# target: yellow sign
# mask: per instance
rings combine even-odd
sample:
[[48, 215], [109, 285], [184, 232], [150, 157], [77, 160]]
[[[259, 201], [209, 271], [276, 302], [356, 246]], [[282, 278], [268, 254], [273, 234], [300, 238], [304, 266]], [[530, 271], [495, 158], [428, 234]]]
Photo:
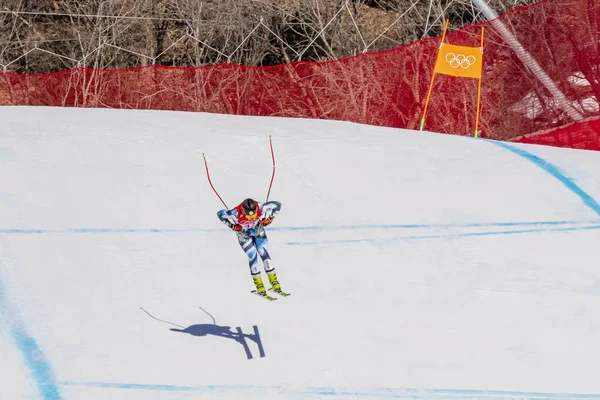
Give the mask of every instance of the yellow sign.
[[446, 43], [443, 43], [439, 51], [434, 72], [459, 77], [476, 78], [481, 80], [482, 66], [482, 48], [476, 47], [459, 46]]
[[481, 47], [475, 47], [461, 46], [449, 44], [444, 41], [449, 23], [448, 18], [445, 23], [440, 45], [437, 56], [436, 62], [429, 87], [424, 107], [419, 130], [423, 130], [425, 125], [425, 119], [436, 74], [443, 74], [457, 77], [474, 78], [478, 79], [478, 85], [476, 115], [474, 134], [475, 137], [479, 137], [479, 122], [481, 103], [480, 99], [481, 95], [482, 77], [482, 62], [484, 42], [484, 26], [481, 27]]

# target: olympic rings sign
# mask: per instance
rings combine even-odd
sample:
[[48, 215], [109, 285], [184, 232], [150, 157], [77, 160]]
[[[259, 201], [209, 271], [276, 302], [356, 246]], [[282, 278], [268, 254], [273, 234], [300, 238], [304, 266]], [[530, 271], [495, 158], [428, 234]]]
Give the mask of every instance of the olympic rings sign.
[[463, 54], [455, 54], [450, 52], [446, 54], [446, 60], [451, 67], [456, 69], [460, 68], [467, 69], [472, 66], [476, 63], [476, 57], [472, 55], [466, 56]]

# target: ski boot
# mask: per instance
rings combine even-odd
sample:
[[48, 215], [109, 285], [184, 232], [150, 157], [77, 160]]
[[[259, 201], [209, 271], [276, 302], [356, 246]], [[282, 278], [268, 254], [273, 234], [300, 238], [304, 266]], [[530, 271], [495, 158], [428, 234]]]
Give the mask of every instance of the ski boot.
[[267, 272], [267, 275], [269, 279], [269, 281], [271, 285], [271, 290], [281, 296], [286, 297], [290, 295], [291, 294], [283, 291], [282, 290], [280, 284], [277, 279], [277, 277], [275, 271], [271, 271], [273, 272]]
[[267, 275], [273, 291], [277, 292], [281, 292], [281, 288], [280, 284], [277, 279], [276, 273], [273, 271], [274, 272], [267, 273]]
[[265, 296], [266, 294], [266, 290], [263, 283], [262, 277], [259, 275], [255, 277], [252, 278], [256, 287], [256, 293], [260, 295]]

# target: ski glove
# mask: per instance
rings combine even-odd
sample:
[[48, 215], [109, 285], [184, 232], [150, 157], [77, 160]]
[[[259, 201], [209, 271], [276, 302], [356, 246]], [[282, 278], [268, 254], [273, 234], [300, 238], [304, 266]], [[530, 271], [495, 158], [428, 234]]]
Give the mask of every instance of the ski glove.
[[236, 231], [237, 232], [241, 231], [242, 230], [242, 226], [240, 224], [236, 224], [232, 226], [232, 230]]
[[261, 220], [261, 225], [266, 226], [272, 223], [272, 219], [270, 218], [265, 218]]

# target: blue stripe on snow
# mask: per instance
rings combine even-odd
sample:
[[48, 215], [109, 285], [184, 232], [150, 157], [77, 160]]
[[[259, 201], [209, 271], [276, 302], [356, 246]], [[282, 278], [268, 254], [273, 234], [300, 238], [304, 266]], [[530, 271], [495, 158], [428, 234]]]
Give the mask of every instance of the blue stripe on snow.
[[520, 399], [600, 399], [600, 394], [553, 393], [485, 390], [435, 389], [397, 388], [368, 388], [357, 390], [353, 390], [349, 388], [320, 387], [296, 388], [287, 388], [280, 386], [269, 387], [265, 386], [223, 385], [206, 385], [192, 386], [157, 384], [144, 384], [93, 382], [67, 381], [61, 383], [66, 386], [114, 389], [179, 392], [192, 392], [208, 394], [227, 393], [234, 394], [241, 398], [245, 395], [254, 394], [271, 394], [276, 393], [280, 395], [297, 396], [302, 396], [301, 398], [342, 396], [349, 397], [393, 398], [430, 399], [450, 398], [477, 399], [495, 398], [500, 399], [512, 399], [516, 397]]
[[505, 142], [489, 141], [489, 142], [506, 149], [532, 162], [553, 176], [572, 192], [576, 195], [590, 208], [598, 215], [600, 215], [600, 205], [596, 200], [577, 185], [574, 181], [563, 174], [558, 167], [534, 154], [531, 153], [521, 148], [509, 144]]
[[437, 235], [406, 236], [386, 238], [370, 238], [348, 239], [333, 240], [311, 241], [300, 241], [286, 242], [285, 245], [298, 246], [330, 244], [357, 243], [378, 243], [380, 244], [392, 241], [411, 240], [446, 239], [466, 237], [521, 234], [547, 232], [560, 232], [577, 231], [600, 230], [600, 225], [593, 225], [589, 226], [579, 226], [559, 228], [547, 228], [529, 229], [498, 231], [468, 232]]
[[[593, 220], [567, 221], [535, 221], [513, 222], [491, 222], [469, 223], [439, 224], [391, 224], [369, 225], [344, 225], [322, 226], [305, 226], [269, 227], [268, 230], [273, 232], [294, 231], [303, 232], [301, 231], [367, 230], [374, 230], [383, 229], [387, 230], [400, 229], [437, 229], [460, 228], [473, 228], [480, 227], [484, 228], [501, 227], [538, 226], [549, 226], [600, 223], [599, 219]], [[5, 229], [0, 229], [0, 234], [25, 234], [29, 235], [44, 234], [113, 234], [136, 233], [157, 233], [161, 234], [168, 233], [229, 233], [229, 230], [225, 228], [211, 229], [193, 228], [183, 229], [159, 228], [76, 228], [54, 229], [20, 228], [7, 228]]]
[[[4, 318], [5, 322], [9, 329], [11, 335], [24, 359], [26, 365], [29, 369], [36, 387], [42, 400], [61, 400], [61, 398], [55, 378], [52, 369], [43, 352], [33, 337], [29, 335], [15, 311], [11, 309], [7, 299], [5, 293], [1, 278], [1, 270], [2, 264], [0, 264], [0, 317]], [[3, 382], [4, 386], [10, 382]]]

